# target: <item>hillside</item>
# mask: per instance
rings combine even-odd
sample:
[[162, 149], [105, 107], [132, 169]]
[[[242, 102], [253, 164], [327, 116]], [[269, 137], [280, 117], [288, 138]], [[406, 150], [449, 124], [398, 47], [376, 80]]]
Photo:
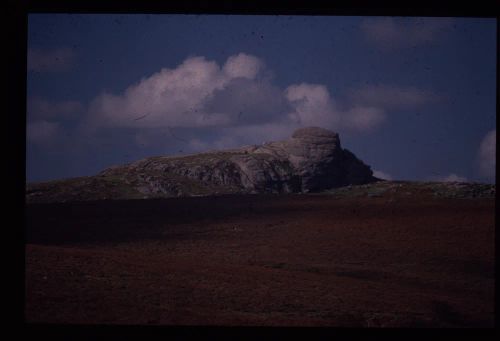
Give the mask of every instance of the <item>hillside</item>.
[[142, 200], [117, 200], [32, 204], [26, 205], [26, 320], [30, 323], [167, 325], [389, 327], [490, 327], [494, 325], [495, 251], [494, 199], [449, 198], [433, 194], [432, 186], [444, 187], [439, 184], [426, 184], [382, 182], [375, 185], [345, 187], [332, 193], [275, 195], [233, 195]]

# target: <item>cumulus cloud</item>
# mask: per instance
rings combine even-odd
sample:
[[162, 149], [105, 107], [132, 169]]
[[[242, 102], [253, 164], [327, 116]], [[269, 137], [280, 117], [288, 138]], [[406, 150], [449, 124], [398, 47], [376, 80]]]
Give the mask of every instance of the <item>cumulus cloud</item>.
[[142, 128], [173, 127], [195, 128], [206, 127], [232, 127], [246, 125], [266, 124], [280, 122], [284, 125], [318, 125], [336, 129], [369, 130], [381, 123], [385, 117], [383, 111], [374, 107], [358, 106], [342, 111], [336, 108], [334, 99], [324, 85], [303, 83], [291, 85], [283, 90], [271, 83], [269, 78], [263, 77], [264, 63], [256, 57], [241, 53], [230, 57], [221, 68], [215, 61], [209, 61], [202, 57], [190, 57], [174, 69], [164, 69], [127, 88], [123, 94], [119, 95], [104, 93], [93, 100], [89, 107], [89, 124], [96, 126], [116, 126]]
[[181, 129], [185, 134], [190, 135], [188, 130], [218, 135], [212, 139], [187, 136], [185, 141], [190, 141], [186, 148], [198, 151], [204, 149], [236, 146], [242, 143], [254, 143], [265, 140], [287, 137], [296, 128], [302, 126], [319, 126], [338, 131], [370, 131], [381, 125], [387, 117], [386, 111], [402, 105], [400, 96], [411, 106], [425, 101], [416, 89], [402, 89], [381, 86], [361, 89], [346, 105], [340, 106], [325, 85], [306, 83], [292, 84], [284, 89], [273, 84], [270, 70], [266, 69], [265, 63], [257, 57], [243, 53], [239, 53], [228, 58], [222, 65], [201, 56], [191, 56], [174, 68], [164, 68], [130, 86], [121, 94], [102, 93], [89, 103], [86, 118], [81, 125], [91, 131], [103, 128], [127, 128], [141, 130], [134, 138], [137, 144], [146, 145], [160, 136], [151, 132], [160, 129]]
[[77, 118], [84, 113], [84, 106], [79, 101], [51, 101], [38, 97], [33, 97], [28, 99], [27, 104], [27, 117], [31, 120], [68, 120]]
[[289, 86], [285, 91], [285, 95], [287, 99], [292, 105], [294, 109], [288, 116], [295, 122], [306, 126], [310, 125], [329, 126], [334, 126], [340, 120], [339, 113], [335, 110], [335, 106], [332, 98], [331, 98], [327, 88], [323, 85], [302, 83], [302, 84]]
[[73, 50], [69, 48], [64, 47], [60, 48], [50, 49], [28, 48], [27, 65], [28, 71], [45, 72], [61, 72], [69, 70], [73, 66], [75, 58], [75, 54]]
[[234, 56], [229, 57], [223, 68], [223, 72], [230, 78], [240, 78], [254, 79], [264, 67], [264, 63], [259, 59], [254, 56], [249, 55], [242, 53]]
[[373, 176], [378, 178], [381, 179], [387, 180], [391, 180], [393, 179], [392, 176], [384, 172], [377, 170], [373, 170]]
[[121, 95], [103, 93], [91, 102], [89, 111], [92, 123], [98, 125], [104, 125], [138, 127], [203, 127], [231, 125], [241, 118], [240, 112], [244, 111], [246, 119], [251, 115], [257, 115], [267, 108], [279, 111], [279, 107], [284, 103], [279, 91], [265, 80], [258, 79], [259, 73], [263, 67], [263, 63], [255, 57], [241, 53], [229, 58], [222, 68], [215, 62], [207, 60], [203, 57], [190, 57], [175, 69], [165, 68], [149, 77], [143, 79], [137, 84], [131, 86]]
[[31, 142], [37, 144], [43, 144], [51, 142], [55, 136], [56, 136], [60, 129], [60, 124], [58, 123], [45, 121], [44, 119], [39, 121], [29, 122], [27, 126], [26, 134], [28, 142]]
[[478, 156], [479, 158], [479, 168], [482, 175], [487, 178], [495, 180], [496, 156], [496, 129], [487, 133], [480, 144]]
[[244, 125], [261, 123], [284, 119], [284, 115], [290, 106], [283, 94], [281, 89], [273, 85], [266, 80], [256, 80], [241, 78], [236, 78], [228, 82], [224, 88], [215, 90], [212, 97], [207, 100], [203, 108], [203, 112], [214, 113], [221, 113], [225, 115], [231, 123], [231, 125]]
[[286, 96], [295, 110], [288, 114], [292, 121], [305, 126], [315, 125], [338, 129], [346, 129], [362, 131], [367, 131], [374, 128], [384, 121], [386, 117], [385, 112], [381, 109], [373, 107], [361, 106], [356, 105], [346, 110], [342, 110], [336, 106], [334, 100], [330, 95], [327, 88], [323, 85], [302, 83], [303, 84], [290, 86], [285, 90]]
[[437, 96], [430, 92], [414, 87], [405, 87], [390, 85], [364, 85], [364, 86], [351, 90], [348, 95], [349, 99], [353, 102], [366, 106], [382, 108], [389, 110], [395, 110], [409, 108], [414, 108], [426, 104], [431, 103], [437, 100]]
[[365, 19], [361, 25], [361, 29], [368, 39], [377, 46], [385, 50], [392, 50], [398, 48], [410, 47], [429, 43], [437, 40], [441, 38], [451, 26], [453, 20], [449, 18], [404, 18], [385, 17], [381, 18], [373, 18]]

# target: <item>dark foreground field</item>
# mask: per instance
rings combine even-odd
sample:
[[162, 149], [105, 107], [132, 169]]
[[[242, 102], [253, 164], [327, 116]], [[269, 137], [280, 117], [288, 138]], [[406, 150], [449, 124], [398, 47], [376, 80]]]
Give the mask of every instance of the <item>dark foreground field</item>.
[[494, 325], [494, 199], [399, 198], [393, 201], [383, 197], [337, 198], [330, 195], [298, 195], [276, 196], [234, 196], [26, 205], [26, 297], [25, 314], [27, 322], [89, 324], [243, 325], [280, 326], [415, 327], [489, 327]]

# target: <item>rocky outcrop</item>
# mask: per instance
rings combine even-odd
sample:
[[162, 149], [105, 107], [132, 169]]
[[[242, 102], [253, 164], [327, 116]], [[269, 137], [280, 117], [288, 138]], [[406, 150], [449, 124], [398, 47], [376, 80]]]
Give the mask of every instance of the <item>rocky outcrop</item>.
[[362, 184], [375, 181], [371, 169], [348, 150], [342, 148], [338, 134], [322, 128], [310, 127], [297, 130], [289, 139], [230, 150], [203, 153], [177, 157], [152, 157], [126, 165], [109, 168], [95, 176], [27, 185], [27, 201], [61, 201], [99, 199], [115, 199], [241, 193], [277, 193], [316, 192], [352, 184]]

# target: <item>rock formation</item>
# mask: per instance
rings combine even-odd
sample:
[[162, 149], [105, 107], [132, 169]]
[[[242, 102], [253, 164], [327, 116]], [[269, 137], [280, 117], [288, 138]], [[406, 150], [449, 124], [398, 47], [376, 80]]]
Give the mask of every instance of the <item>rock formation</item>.
[[375, 181], [371, 169], [348, 150], [342, 148], [338, 134], [322, 128], [310, 127], [296, 130], [290, 139], [233, 149], [182, 156], [152, 157], [125, 165], [108, 168], [95, 176], [77, 178], [27, 185], [27, 202], [42, 202], [105, 199], [116, 199], [184, 196], [239, 193], [280, 193], [315, 192], [353, 184], [362, 184]]

